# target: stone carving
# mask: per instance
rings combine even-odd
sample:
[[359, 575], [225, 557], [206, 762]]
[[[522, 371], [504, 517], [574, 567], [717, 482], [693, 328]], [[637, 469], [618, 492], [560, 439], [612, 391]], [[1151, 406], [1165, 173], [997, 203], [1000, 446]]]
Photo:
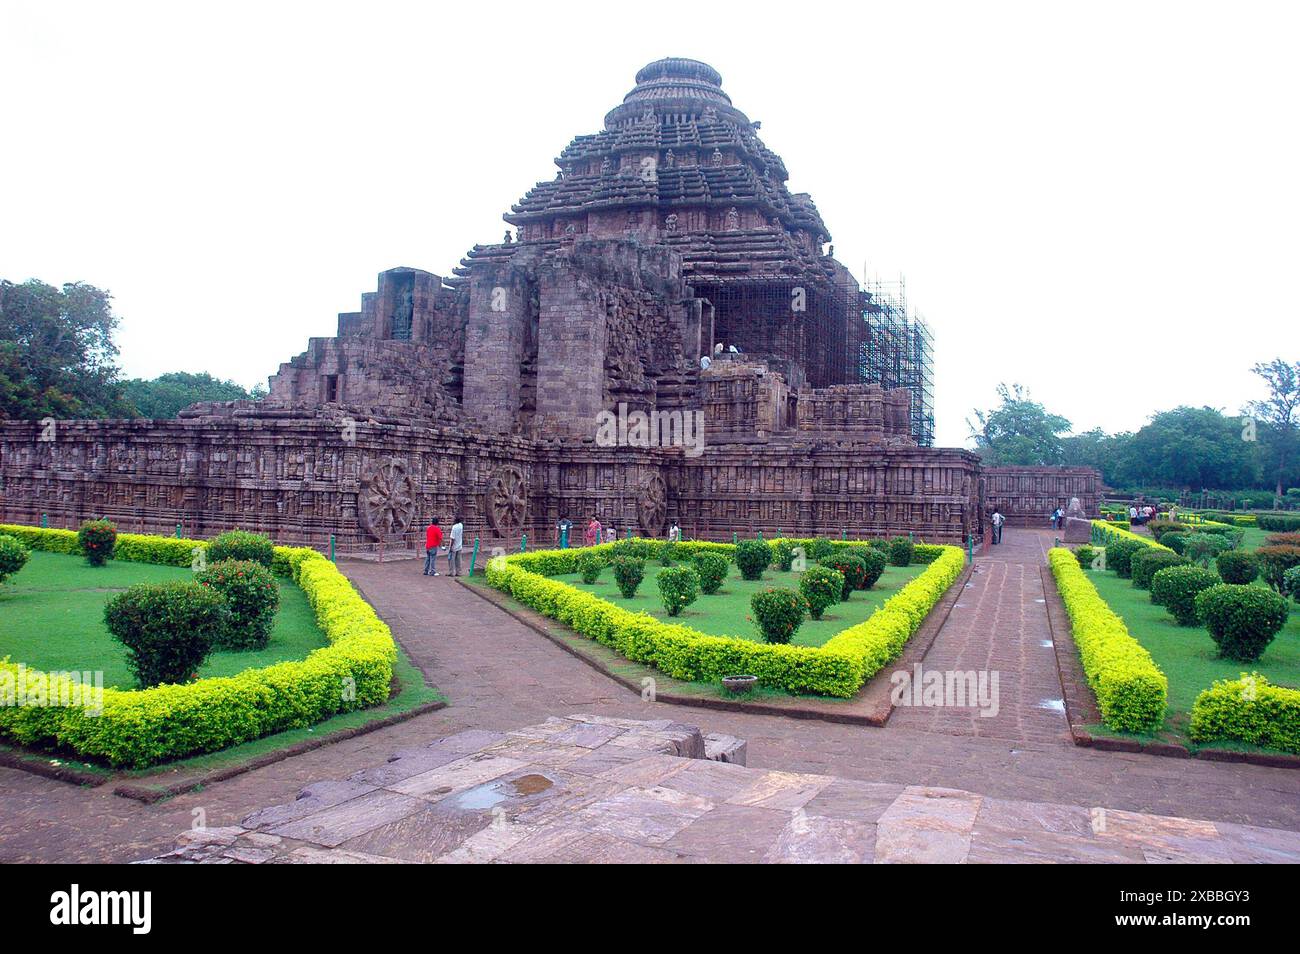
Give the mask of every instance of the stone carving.
[[358, 496], [358, 520], [372, 539], [380, 542], [401, 537], [410, 527], [415, 515], [415, 488], [405, 462], [389, 457], [384, 457], [374, 461], [367, 460], [363, 465]]
[[512, 536], [526, 526], [528, 515], [528, 490], [525, 478], [520, 469], [512, 465], [506, 465], [497, 469], [489, 481], [484, 497], [484, 509], [489, 525], [501, 536]]
[[713, 166], [718, 167], [722, 166], [724, 161], [723, 153], [716, 147], [711, 156], [711, 161]]
[[1071, 497], [1067, 507], [1065, 517], [1065, 543], [1087, 543], [1091, 541], [1091, 522], [1083, 508], [1078, 497]]
[[659, 536], [663, 531], [667, 516], [667, 486], [663, 478], [655, 474], [641, 486], [638, 495], [637, 506], [638, 520], [643, 531], [651, 536]]
[[678, 215], [675, 213], [670, 213], [665, 220], [665, 230], [670, 233], [676, 233], [678, 226]]
[[740, 221], [738, 209], [733, 205], [726, 213], [725, 226], [728, 231], [739, 229]]

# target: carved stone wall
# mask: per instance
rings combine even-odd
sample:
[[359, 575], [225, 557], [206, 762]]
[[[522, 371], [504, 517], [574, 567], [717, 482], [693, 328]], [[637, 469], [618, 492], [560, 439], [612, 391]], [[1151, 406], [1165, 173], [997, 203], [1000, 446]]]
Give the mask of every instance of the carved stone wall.
[[984, 511], [989, 514], [996, 505], [1011, 525], [1050, 528], [1050, 514], [1058, 507], [1065, 509], [1071, 497], [1078, 497], [1086, 514], [1092, 518], [1098, 517], [1101, 499], [1102, 481], [1100, 472], [1092, 468], [1074, 467], [985, 467], [982, 472], [985, 482]]

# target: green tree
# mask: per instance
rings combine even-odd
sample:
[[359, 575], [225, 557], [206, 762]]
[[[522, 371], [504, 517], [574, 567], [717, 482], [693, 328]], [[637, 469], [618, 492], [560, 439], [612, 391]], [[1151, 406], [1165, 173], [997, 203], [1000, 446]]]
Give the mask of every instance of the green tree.
[[1155, 414], [1131, 439], [1117, 464], [1117, 481], [1126, 486], [1186, 488], [1192, 490], [1254, 487], [1258, 473], [1256, 446], [1243, 438], [1243, 427], [1240, 418], [1225, 416], [1220, 410], [1208, 407], [1198, 408], [1184, 406]]
[[1062, 435], [1070, 430], [1071, 424], [1066, 418], [1047, 412], [1043, 405], [1032, 400], [1027, 390], [1017, 383], [1009, 388], [1004, 382], [996, 388], [1001, 404], [991, 411], [974, 410], [976, 422], [966, 421], [977, 450], [985, 464], [995, 466], [1020, 465], [1053, 465], [1061, 463], [1063, 455]]
[[1258, 363], [1251, 370], [1267, 384], [1269, 395], [1265, 400], [1252, 402], [1247, 406], [1246, 415], [1263, 425], [1251, 433], [1248, 424], [1246, 436], [1259, 439], [1262, 466], [1272, 482], [1276, 497], [1282, 498], [1288, 483], [1300, 477], [1300, 362], [1290, 364], [1279, 357], [1267, 363]]
[[1126, 454], [1133, 437], [1132, 433], [1109, 435], [1098, 428], [1089, 431], [1068, 436], [1062, 439], [1062, 455], [1060, 463], [1066, 466], [1092, 467], [1100, 471], [1107, 485], [1115, 486], [1119, 481], [1120, 463]]
[[242, 400], [256, 397], [263, 393], [255, 389], [252, 393], [233, 381], [218, 379], [207, 373], [171, 372], [150, 380], [131, 379], [124, 382], [124, 396], [142, 417], [157, 419], [173, 419], [181, 409], [196, 402]]
[[37, 419], [45, 417], [91, 417], [126, 416], [130, 409], [123, 399], [115, 362], [117, 351], [112, 339], [118, 320], [111, 310], [111, 295], [85, 283], [67, 283], [60, 289], [35, 280], [18, 284], [0, 280], [0, 418]]

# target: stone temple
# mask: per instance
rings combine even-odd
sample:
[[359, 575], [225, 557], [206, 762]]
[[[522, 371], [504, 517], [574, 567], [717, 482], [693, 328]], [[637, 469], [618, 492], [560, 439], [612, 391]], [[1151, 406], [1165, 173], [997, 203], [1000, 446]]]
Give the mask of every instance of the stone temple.
[[192, 405], [173, 421], [76, 421], [0, 424], [0, 519], [73, 527], [89, 516], [108, 516], [126, 530], [172, 530], [200, 537], [234, 526], [266, 531], [279, 540], [358, 551], [416, 546], [424, 520], [464, 517], [468, 531], [489, 545], [551, 542], [561, 517], [579, 524], [592, 514], [619, 531], [660, 536], [673, 521], [689, 536], [730, 539], [732, 533], [863, 535], [915, 532], [930, 540], [956, 540], [980, 533], [994, 502], [1015, 520], [1036, 521], [1074, 496], [1095, 514], [1101, 478], [1092, 469], [984, 469], [971, 451], [918, 446], [913, 391], [863, 381], [859, 359], [867, 334], [868, 296], [827, 247], [831, 236], [809, 194], [789, 192], [785, 165], [759, 138], [755, 123], [733, 105], [715, 69], [693, 59], [666, 58], [647, 65], [597, 133], [575, 137], [559, 155], [554, 179], [539, 183], [503, 215], [512, 228], [498, 245], [475, 245], [447, 277], [408, 267], [386, 270], [356, 312], [339, 315], [336, 337], [311, 339], [305, 352], [280, 366], [263, 401]]

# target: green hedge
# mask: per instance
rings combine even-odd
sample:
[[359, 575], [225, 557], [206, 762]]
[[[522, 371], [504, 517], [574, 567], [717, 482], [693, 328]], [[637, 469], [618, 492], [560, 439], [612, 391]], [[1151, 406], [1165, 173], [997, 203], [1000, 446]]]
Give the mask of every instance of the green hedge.
[[[303, 590], [330, 645], [313, 651], [303, 660], [284, 662], [230, 676], [140, 690], [104, 689], [103, 714], [96, 715], [82, 708], [0, 706], [0, 735], [22, 744], [62, 745], [87, 758], [137, 768], [225, 748], [283, 730], [308, 726], [340, 713], [377, 705], [388, 699], [397, 650], [389, 629], [332, 563], [311, 548], [276, 547], [275, 560]], [[118, 537], [117, 559], [123, 559], [123, 540], [138, 540], [136, 553], [150, 552], [172, 556], [171, 565], [189, 565], [193, 548], [202, 542], [124, 534]], [[75, 544], [76, 532], [23, 527], [2, 531], [23, 539], [36, 549], [72, 554], [67, 537]], [[0, 685], [18, 680], [18, 664], [0, 661]], [[48, 677], [38, 671], [24, 670], [33, 688]]]
[[1273, 685], [1263, 675], [1242, 673], [1240, 679], [1216, 681], [1211, 688], [1203, 691], [1193, 704], [1189, 727], [1189, 737], [1198, 742], [1232, 740], [1300, 754], [1300, 690]]
[[1167, 707], [1168, 680], [1147, 651], [1130, 635], [1123, 621], [1101, 597], [1070, 550], [1060, 547], [1049, 550], [1049, 563], [1071, 622], [1073, 635], [1086, 676], [1094, 692], [1104, 724], [1111, 730], [1129, 732], [1153, 732], [1162, 725]]
[[[665, 623], [645, 613], [632, 613], [592, 594], [548, 577], [575, 572], [577, 550], [537, 551], [491, 560], [487, 572], [488, 583], [538, 612], [563, 623], [632, 660], [652, 665], [674, 678], [692, 681], [716, 681], [727, 675], [755, 674], [762, 685], [787, 692], [852, 697], [863, 683], [897, 655], [940, 597], [960, 576], [966, 563], [963, 551], [955, 547], [935, 547], [939, 551], [926, 570], [913, 579], [866, 620], [835, 635], [821, 647], [767, 644], [740, 638], [709, 636], [684, 625]], [[678, 545], [687, 553], [716, 552], [731, 555], [732, 545], [692, 541]], [[609, 544], [583, 549], [597, 551]]]

